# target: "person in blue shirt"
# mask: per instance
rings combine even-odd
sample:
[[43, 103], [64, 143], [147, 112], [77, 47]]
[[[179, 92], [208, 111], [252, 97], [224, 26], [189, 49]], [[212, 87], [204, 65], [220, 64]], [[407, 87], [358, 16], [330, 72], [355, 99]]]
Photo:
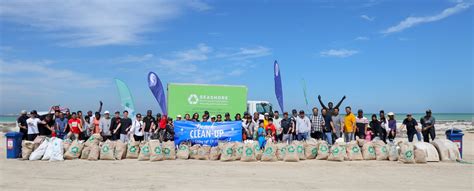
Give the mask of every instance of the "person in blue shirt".
[[68, 120], [64, 115], [63, 113], [59, 113], [59, 114], [58, 118], [55, 119], [56, 129], [55, 127], [56, 135], [57, 137], [62, 139], [66, 139], [65, 138], [67, 134], [66, 129], [67, 131]]
[[265, 145], [266, 132], [265, 131], [264, 124], [263, 120], [260, 120], [259, 123], [258, 131], [257, 131], [259, 146], [263, 149]]

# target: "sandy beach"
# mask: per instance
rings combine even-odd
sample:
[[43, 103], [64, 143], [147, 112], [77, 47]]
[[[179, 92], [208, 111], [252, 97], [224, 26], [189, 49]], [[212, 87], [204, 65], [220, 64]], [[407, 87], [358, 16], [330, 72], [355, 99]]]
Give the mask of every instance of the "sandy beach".
[[[245, 189], [256, 190], [416, 190], [472, 190], [474, 186], [474, 165], [454, 162], [437, 162], [425, 164], [403, 164], [398, 162], [380, 161], [366, 161], [340, 162], [308, 160], [295, 163], [281, 162], [257, 162], [247, 163], [238, 161], [234, 162], [184, 160], [153, 162], [132, 160], [112, 161], [94, 161], [78, 160], [59, 162], [7, 160], [5, 156], [5, 139], [2, 133], [0, 143], [0, 189], [5, 190], [53, 190], [57, 189], [86, 190], [222, 190], [241, 190]], [[474, 162], [474, 133], [466, 133], [464, 140], [464, 161]]]

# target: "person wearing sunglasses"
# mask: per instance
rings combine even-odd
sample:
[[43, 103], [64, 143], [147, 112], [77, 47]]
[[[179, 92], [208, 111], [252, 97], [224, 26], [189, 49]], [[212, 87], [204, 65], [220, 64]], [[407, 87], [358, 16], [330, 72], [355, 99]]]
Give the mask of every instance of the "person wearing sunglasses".
[[133, 136], [136, 142], [137, 141], [143, 141], [144, 139], [144, 127], [145, 127], [143, 122], [142, 117], [140, 113], [138, 113], [132, 125], [132, 127], [131, 131], [133, 132]]

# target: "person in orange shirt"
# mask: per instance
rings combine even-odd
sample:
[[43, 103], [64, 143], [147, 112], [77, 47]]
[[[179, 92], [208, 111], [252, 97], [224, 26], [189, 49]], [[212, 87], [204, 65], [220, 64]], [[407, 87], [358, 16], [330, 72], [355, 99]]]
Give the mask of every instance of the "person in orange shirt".
[[349, 142], [355, 139], [354, 134], [356, 127], [355, 128], [356, 120], [356, 119], [354, 115], [351, 111], [351, 107], [347, 106], [345, 109], [346, 111], [346, 115], [344, 118], [344, 129], [343, 127], [344, 137], [346, 142]]
[[100, 120], [101, 116], [99, 112], [96, 112], [94, 117], [93, 120], [92, 125], [93, 123], [93, 134], [100, 134]]
[[[268, 119], [268, 124], [265, 128], [266, 132], [270, 132], [269, 131], [271, 132], [271, 137], [274, 142], [276, 139], [276, 128], [274, 124], [273, 123], [273, 119], [271, 118]], [[269, 136], [268, 133], [267, 136]]]

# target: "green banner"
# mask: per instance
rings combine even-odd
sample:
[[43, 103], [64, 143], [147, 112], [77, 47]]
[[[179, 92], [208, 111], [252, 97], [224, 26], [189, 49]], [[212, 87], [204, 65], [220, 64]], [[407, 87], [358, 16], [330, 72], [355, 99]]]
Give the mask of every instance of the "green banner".
[[168, 113], [170, 117], [175, 118], [178, 114], [184, 116], [187, 112], [192, 118], [193, 113], [198, 113], [201, 119], [205, 110], [209, 111], [211, 116], [214, 115], [221, 114], [223, 117], [226, 112], [230, 113], [232, 120], [237, 112], [242, 115], [247, 109], [247, 87], [243, 86], [210, 85], [190, 84], [182, 84], [170, 83], [168, 86]]

